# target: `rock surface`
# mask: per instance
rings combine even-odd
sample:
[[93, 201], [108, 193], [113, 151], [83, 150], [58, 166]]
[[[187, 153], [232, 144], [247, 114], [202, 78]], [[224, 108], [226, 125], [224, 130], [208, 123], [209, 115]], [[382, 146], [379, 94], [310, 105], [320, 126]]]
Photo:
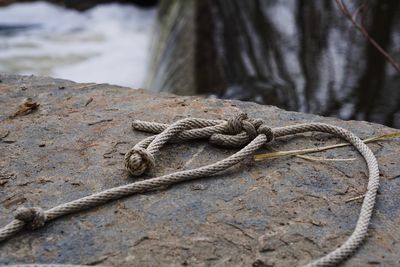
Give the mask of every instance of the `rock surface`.
[[[343, 242], [353, 230], [360, 208], [360, 200], [345, 201], [364, 193], [367, 184], [365, 163], [353, 150], [347, 147], [316, 154], [316, 156], [340, 158], [358, 157], [354, 162], [315, 162], [297, 158], [281, 158], [257, 163], [250, 159], [218, 176], [176, 185], [164, 190], [129, 197], [94, 209], [58, 219], [35, 231], [25, 231], [0, 245], [0, 264], [27, 263], [62, 263], [118, 266], [298, 266], [327, 253]], [[350, 129], [362, 138], [394, 131], [394, 129], [371, 123], [340, 120], [281, 110], [274, 107], [245, 102], [162, 95], [105, 84], [80, 84], [68, 81], [46, 78], [0, 75], [0, 226], [4, 225], [12, 219], [14, 210], [21, 205], [49, 208], [61, 203], [112, 187], [135, 181], [123, 170], [123, 155], [131, 146], [149, 134], [131, 131], [132, 119], [150, 120], [169, 123], [183, 117], [226, 118], [242, 109], [251, 116], [265, 119], [272, 127], [311, 121], [330, 123]], [[369, 144], [380, 164], [382, 181], [376, 210], [370, 231], [370, 236], [362, 247], [344, 266], [398, 266], [400, 246], [400, 207], [400, 164], [398, 139]], [[166, 146], [157, 161], [158, 169], [151, 176], [204, 165], [232, 154], [233, 150], [214, 147], [203, 140], [192, 144], [174, 144]], [[313, 133], [284, 138], [276, 141], [272, 146], [283, 150], [320, 146], [341, 141], [326, 134]], [[33, 107], [21, 113], [21, 107]], [[25, 98], [31, 98], [25, 105], [21, 106]]]

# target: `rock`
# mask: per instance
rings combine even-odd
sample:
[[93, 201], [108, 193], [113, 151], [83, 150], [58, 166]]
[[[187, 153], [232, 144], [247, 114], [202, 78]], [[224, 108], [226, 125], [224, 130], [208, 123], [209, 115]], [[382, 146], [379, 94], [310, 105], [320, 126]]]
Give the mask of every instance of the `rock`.
[[[166, 0], [160, 1], [158, 21], [154, 40], [152, 62], [149, 74], [147, 88], [184, 95], [203, 94], [216, 95], [221, 98], [232, 98], [278, 106], [285, 109], [340, 117], [345, 119], [354, 118], [377, 122], [400, 129], [400, 90], [400, 67], [397, 71], [378, 50], [356, 29], [334, 1], [295, 1], [277, 0], [272, 2], [259, 0], [199, 0], [177, 1]], [[358, 0], [345, 3], [352, 15], [358, 13], [357, 22], [365, 24], [365, 29], [383, 49], [389, 53], [396, 62], [400, 62], [400, 55], [395, 48], [400, 46], [400, 33], [397, 26], [400, 22], [400, 2], [371, 0], [366, 5], [364, 1]], [[362, 12], [363, 8], [368, 6], [368, 12]]]
[[[195, 15], [196, 1], [192, 0], [182, 1], [174, 0], [172, 1], [161, 1], [158, 9], [159, 19], [156, 24], [155, 30], [157, 39], [152, 47], [152, 57], [147, 79], [148, 82], [147, 87], [159, 91], [167, 91], [182, 95], [190, 95], [203, 93], [197, 89], [198, 87], [195, 75], [200, 73], [195, 64], [196, 60], [196, 39]], [[169, 69], [170, 66], [174, 66], [175, 70]], [[179, 36], [176, 40], [173, 36]]]
[[[334, 249], [346, 239], [353, 230], [359, 213], [361, 200], [345, 201], [364, 193], [367, 184], [365, 163], [358, 155], [357, 160], [349, 162], [317, 162], [296, 158], [281, 158], [257, 163], [249, 159], [218, 176], [175, 185], [167, 189], [129, 197], [86, 211], [60, 218], [35, 231], [26, 230], [0, 245], [0, 264], [33, 263], [99, 264], [109, 266], [216, 266], [296, 266], [304, 264]], [[30, 76], [0, 75], [0, 131], [8, 142], [0, 141], [0, 223], [1, 227], [12, 220], [14, 211], [20, 206], [38, 206], [44, 209], [106, 189], [136, 181], [123, 168], [123, 153], [149, 134], [131, 130], [132, 119], [139, 119], [170, 123], [183, 117], [228, 118], [240, 110], [247, 112], [249, 116], [264, 119], [273, 127], [312, 121], [325, 122], [347, 128], [363, 138], [395, 131], [385, 126], [359, 121], [342, 121], [337, 119], [286, 111], [273, 107], [244, 102], [158, 94], [105, 84], [81, 84], [63, 80]], [[400, 222], [400, 164], [398, 139], [369, 144], [379, 161], [382, 181], [377, 205], [368, 238], [362, 248], [343, 266], [399, 266], [400, 236], [398, 229]], [[236, 151], [212, 146], [203, 140], [199, 142], [167, 145], [157, 160], [157, 171], [147, 177], [204, 165], [226, 157]], [[279, 139], [272, 146], [282, 150], [320, 146], [341, 141], [327, 134], [311, 133]], [[321, 157], [347, 158], [356, 156], [353, 149], [346, 147], [314, 154]], [[39, 105], [35, 111], [23, 116], [10, 117], [27, 97]], [[19, 89], [22, 83], [27, 90]]]

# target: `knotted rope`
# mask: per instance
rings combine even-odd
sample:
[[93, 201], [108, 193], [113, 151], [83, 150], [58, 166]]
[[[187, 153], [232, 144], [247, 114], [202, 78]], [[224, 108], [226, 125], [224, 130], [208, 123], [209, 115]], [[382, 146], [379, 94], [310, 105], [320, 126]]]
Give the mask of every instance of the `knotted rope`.
[[[44, 211], [40, 208], [19, 208], [15, 215], [15, 219], [0, 230], [0, 242], [9, 238], [28, 226], [33, 229], [42, 226], [47, 222], [67, 214], [75, 213], [101, 204], [137, 193], [144, 192], [181, 182], [214, 175], [242, 161], [264, 145], [279, 137], [311, 131], [318, 131], [333, 134], [346, 140], [354, 146], [364, 158], [368, 166], [369, 178], [367, 190], [362, 205], [359, 217], [354, 231], [348, 239], [337, 249], [305, 266], [332, 266], [341, 262], [355, 252], [367, 235], [368, 226], [371, 218], [379, 185], [379, 173], [377, 161], [371, 150], [354, 134], [342, 128], [322, 123], [309, 123], [275, 128], [271, 129], [258, 119], [249, 119], [246, 114], [242, 113], [229, 120], [212, 120], [188, 118], [176, 122], [171, 125], [136, 120], [132, 123], [135, 130], [157, 133], [145, 139], [135, 145], [125, 156], [125, 166], [132, 175], [139, 175], [155, 167], [155, 158], [160, 149], [168, 142], [179, 142], [202, 138], [208, 138], [211, 143], [224, 146], [235, 147], [245, 146], [234, 154], [223, 160], [195, 169], [181, 171], [113, 188], [66, 203]], [[34, 266], [47, 266], [35, 264]]]

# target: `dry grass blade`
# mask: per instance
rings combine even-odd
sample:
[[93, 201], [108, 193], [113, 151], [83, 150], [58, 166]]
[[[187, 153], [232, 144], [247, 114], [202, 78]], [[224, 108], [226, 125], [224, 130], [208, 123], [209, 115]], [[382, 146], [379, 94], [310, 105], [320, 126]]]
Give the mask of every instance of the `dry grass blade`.
[[384, 134], [379, 136], [373, 137], [368, 138], [363, 140], [365, 144], [370, 142], [386, 140], [396, 138], [400, 138], [400, 132], [394, 132], [396, 133], [392, 133]]
[[[335, 148], [343, 147], [351, 145], [348, 143], [341, 143], [338, 144], [321, 147], [312, 148], [295, 150], [285, 151], [279, 151], [273, 148], [274, 152], [255, 155], [254, 158], [257, 161], [269, 159], [282, 157], [289, 156], [297, 156], [305, 159], [317, 161], [345, 161], [354, 160], [354, 158], [342, 159], [328, 159], [320, 158], [316, 157], [304, 156], [304, 154], [319, 152]], [[386, 140], [396, 138], [400, 138], [400, 132], [396, 132], [394, 133], [390, 133], [368, 138], [363, 140], [364, 143], [368, 143], [373, 142]]]
[[358, 196], [348, 199], [345, 201], [346, 203], [362, 199], [365, 197], [365, 194], [361, 194], [363, 195]]
[[349, 161], [353, 161], [357, 159], [355, 158], [328, 158], [316, 157], [301, 155], [296, 155], [296, 157], [297, 157], [308, 160], [313, 161], [321, 161], [334, 162]]

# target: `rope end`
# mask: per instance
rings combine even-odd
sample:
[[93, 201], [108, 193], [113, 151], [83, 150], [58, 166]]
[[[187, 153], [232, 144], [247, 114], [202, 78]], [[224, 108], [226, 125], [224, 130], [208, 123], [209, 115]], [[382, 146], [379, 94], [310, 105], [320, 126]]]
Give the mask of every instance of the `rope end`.
[[134, 176], [138, 176], [142, 174], [147, 170], [153, 168], [155, 164], [155, 160], [152, 154], [149, 153], [146, 149], [139, 147], [133, 147], [130, 151], [126, 153], [124, 160], [126, 169]]

